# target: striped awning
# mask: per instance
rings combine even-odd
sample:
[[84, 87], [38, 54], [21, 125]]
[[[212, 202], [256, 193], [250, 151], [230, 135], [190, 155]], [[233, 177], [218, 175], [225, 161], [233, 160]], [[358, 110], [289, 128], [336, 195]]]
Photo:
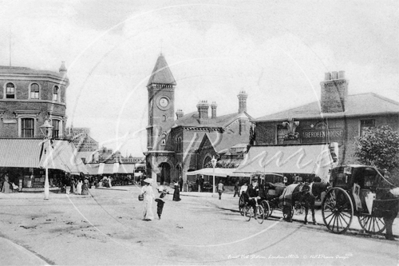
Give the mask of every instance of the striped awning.
[[83, 162], [78, 161], [75, 155], [75, 149], [72, 143], [66, 141], [56, 140], [51, 143], [51, 148], [46, 145], [50, 144], [40, 139], [0, 139], [0, 167], [34, 168], [45, 168], [46, 166], [50, 169], [56, 169], [71, 173], [86, 173], [88, 172]]
[[102, 163], [98, 164], [90, 164], [90, 173], [94, 175], [113, 174], [133, 174], [135, 169], [135, 165], [133, 164], [123, 164], [117, 163], [109, 164]]

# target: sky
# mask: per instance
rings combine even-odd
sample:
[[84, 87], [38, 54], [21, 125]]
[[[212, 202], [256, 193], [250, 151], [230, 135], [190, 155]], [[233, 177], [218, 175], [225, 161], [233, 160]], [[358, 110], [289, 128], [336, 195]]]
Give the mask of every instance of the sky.
[[64, 0], [34, 1], [0, 0], [0, 57], [0, 65], [11, 65], [56, 71], [64, 60], [66, 65], [70, 84], [67, 90], [67, 126], [90, 128], [92, 137], [103, 146], [121, 151], [123, 155], [143, 156], [146, 149], [147, 103], [148, 99], [146, 85], [157, 58], [162, 51], [177, 82], [175, 93], [175, 109], [182, 109], [185, 114], [195, 111], [199, 100], [217, 101], [217, 114], [221, 115], [238, 112], [237, 94], [243, 89], [248, 93], [247, 112], [255, 118], [315, 101], [320, 98], [320, 84], [326, 72], [343, 70], [349, 82], [349, 94], [373, 92], [399, 102], [399, 1], [370, 1], [270, 1], [266, 0], [252, 1], [156, 1], [128, 0], [124, 1]]

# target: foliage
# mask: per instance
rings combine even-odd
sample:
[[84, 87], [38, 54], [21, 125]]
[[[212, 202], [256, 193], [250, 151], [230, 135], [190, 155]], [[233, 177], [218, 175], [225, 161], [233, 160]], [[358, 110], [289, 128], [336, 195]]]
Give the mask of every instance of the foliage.
[[356, 150], [355, 154], [359, 161], [364, 164], [368, 165], [372, 165], [382, 169], [394, 170], [395, 168], [399, 166], [398, 162], [399, 156], [399, 133], [388, 126], [382, 126], [374, 128], [365, 129], [363, 136], [358, 137], [355, 142], [356, 146]]

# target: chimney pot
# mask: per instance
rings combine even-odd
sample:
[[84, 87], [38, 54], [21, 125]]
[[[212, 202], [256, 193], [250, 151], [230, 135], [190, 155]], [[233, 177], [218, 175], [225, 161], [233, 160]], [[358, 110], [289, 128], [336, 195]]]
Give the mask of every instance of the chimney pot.
[[338, 78], [340, 79], [344, 79], [345, 77], [345, 71], [339, 71], [338, 74]]
[[337, 71], [333, 71], [332, 74], [332, 80], [334, 80], [338, 79], [338, 72]]
[[325, 79], [326, 81], [331, 80], [331, 74], [332, 73], [328, 72], [326, 73], [325, 74]]

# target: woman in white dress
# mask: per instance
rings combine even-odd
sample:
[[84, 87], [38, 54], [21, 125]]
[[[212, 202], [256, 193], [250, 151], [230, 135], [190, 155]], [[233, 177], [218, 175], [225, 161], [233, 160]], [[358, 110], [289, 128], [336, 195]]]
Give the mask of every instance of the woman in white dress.
[[77, 183], [76, 194], [81, 195], [82, 189], [82, 184], [83, 184], [81, 180], [79, 180], [78, 185]]
[[143, 216], [143, 220], [150, 221], [154, 219], [154, 216], [152, 208], [152, 204], [154, 200], [154, 195], [153, 190], [151, 184], [152, 180], [148, 178], [144, 180], [144, 185], [141, 190], [141, 192], [144, 196]]

